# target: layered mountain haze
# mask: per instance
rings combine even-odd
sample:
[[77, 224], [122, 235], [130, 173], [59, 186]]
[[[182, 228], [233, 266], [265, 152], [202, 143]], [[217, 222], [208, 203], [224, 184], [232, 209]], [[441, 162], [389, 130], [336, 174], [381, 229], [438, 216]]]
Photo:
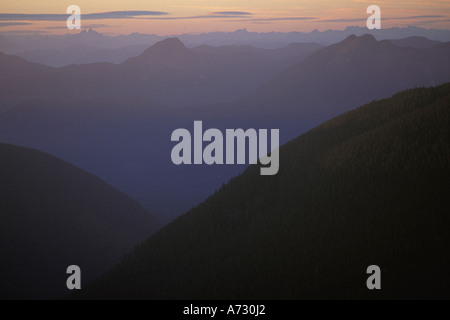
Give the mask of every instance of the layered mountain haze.
[[[287, 142], [324, 121], [374, 99], [385, 98], [402, 89], [419, 86], [429, 86], [450, 81], [450, 43], [439, 44], [429, 49], [403, 48], [386, 41], [377, 41], [369, 35], [360, 37], [352, 36], [337, 44], [324, 48], [310, 43], [297, 44], [274, 50], [257, 49], [248, 46], [200, 47], [189, 49], [178, 39], [167, 39], [149, 48], [140, 55], [121, 64], [99, 63], [84, 65], [74, 65], [58, 69], [46, 67], [44, 72], [24, 73], [0, 81], [1, 108], [10, 110], [0, 114], [0, 141], [37, 149], [50, 153], [98, 176], [138, 201], [155, 214], [167, 221], [184, 212], [204, 199], [222, 184], [243, 170], [245, 166], [174, 166], [170, 160], [171, 145], [170, 136], [174, 129], [192, 127], [193, 121], [201, 119], [208, 128], [255, 128], [280, 129], [281, 143]], [[202, 105], [208, 101], [215, 104]], [[189, 106], [197, 102], [201, 105]]]
[[151, 34], [143, 34], [135, 33], [127, 35], [110, 36], [105, 34], [100, 33], [91, 28], [74, 34], [55, 35], [35, 34], [28, 35], [20, 34], [16, 35], [12, 34], [0, 34], [0, 51], [10, 54], [19, 55], [26, 52], [30, 52], [36, 50], [50, 50], [63, 51], [69, 48], [82, 47], [86, 48], [109, 49], [117, 49], [128, 46], [143, 45], [150, 46], [165, 38]]
[[97, 47], [75, 46], [59, 49], [37, 49], [16, 53], [16, 55], [30, 61], [37, 62], [48, 66], [57, 67], [62, 67], [74, 64], [87, 64], [101, 62], [107, 62], [119, 64], [132, 57], [139, 55], [148, 48], [148, 44], [139, 44], [135, 45], [130, 45], [117, 48], [101, 48]]
[[2, 257], [0, 267], [1, 299], [39, 299], [56, 298], [66, 293], [66, 268], [71, 265], [81, 266], [83, 283], [89, 281], [103, 273], [120, 261], [124, 254], [159, 228], [161, 224], [137, 203], [98, 178], [65, 162], [38, 151], [10, 145], [0, 144], [0, 250]]
[[412, 36], [414, 37], [410, 37], [402, 39], [397, 39], [389, 40], [389, 43], [390, 42], [396, 46], [401, 47], [406, 47], [422, 49], [428, 49], [438, 45], [442, 43], [441, 41], [430, 40], [424, 37]]
[[[139, 55], [151, 45], [165, 39], [154, 35], [133, 34], [126, 36], [108, 37], [90, 29], [77, 35], [55, 36], [52, 42], [52, 37], [32, 36], [19, 37], [19, 38], [0, 36], [0, 51], [18, 56], [31, 61], [55, 67], [60, 67], [72, 64], [83, 64], [101, 62], [121, 63], [130, 58]], [[183, 35], [178, 38], [186, 43], [189, 48], [195, 49], [204, 47], [209, 48], [223, 47], [238, 48], [243, 46], [250, 47], [254, 50], [269, 51], [276, 51], [312, 41], [319, 41], [320, 45], [329, 45], [341, 41], [350, 34], [364, 34], [363, 30], [349, 28], [345, 34], [337, 36], [332, 40], [320, 40], [320, 33], [316, 33], [312, 36], [305, 38], [279, 34], [272, 34], [273, 38], [281, 38], [277, 41], [260, 41], [256, 37], [255, 41], [229, 40], [218, 41], [218, 38], [197, 36], [202, 40], [194, 40], [188, 35]], [[405, 38], [394, 38], [375, 33], [379, 40], [388, 39], [393, 44], [400, 47], [423, 48], [430, 48], [443, 42], [436, 40], [430, 40], [423, 36], [413, 36]], [[440, 38], [450, 40], [450, 34], [446, 37]], [[16, 46], [14, 40], [19, 40]], [[324, 38], [327, 32], [323, 32]], [[314, 43], [315, 46], [320, 46]]]
[[255, 89], [283, 69], [283, 66], [263, 56], [251, 52], [239, 51], [223, 54], [219, 48], [213, 52], [204, 52], [186, 48], [180, 40], [169, 38], [151, 47], [138, 57], [130, 59], [120, 66], [122, 74], [130, 75], [128, 85], [133, 88], [135, 94], [145, 93], [154, 99], [170, 105], [181, 106], [222, 102], [227, 102], [243, 96]]
[[[0, 32], [0, 51], [10, 54], [20, 55], [25, 52], [42, 49], [64, 50], [71, 47], [85, 47], [105, 49], [115, 49], [127, 46], [144, 45], [152, 45], [168, 37], [151, 34], [136, 33], [115, 35], [102, 34], [91, 28], [74, 34], [55, 35], [47, 34], [17, 34], [4, 32]], [[366, 34], [369, 30], [365, 27], [349, 26], [343, 30], [332, 30], [304, 32], [252, 32], [242, 29], [231, 32], [215, 32], [195, 34], [182, 34], [174, 37], [178, 38], [190, 48], [206, 45], [211, 46], [244, 46], [249, 45], [253, 47], [265, 49], [275, 49], [294, 43], [316, 42], [324, 46], [331, 45], [341, 41], [352, 34], [359, 36]], [[450, 31], [446, 30], [422, 28], [413, 26], [402, 28], [384, 28], [372, 31], [378, 40], [394, 40], [415, 37], [420, 37], [443, 42], [450, 41]]]
[[201, 201], [226, 180], [242, 171], [245, 166], [225, 166], [221, 168], [205, 166], [176, 166], [169, 160], [173, 145], [170, 141], [171, 133], [178, 128], [191, 126], [197, 115], [171, 108], [143, 98], [129, 97], [127, 98], [110, 98], [87, 100], [81, 103], [65, 102], [56, 100], [48, 102], [36, 101], [25, 103], [0, 116], [0, 132], [1, 140], [17, 145], [36, 148], [66, 160], [90, 172], [94, 173], [106, 181], [137, 200], [164, 221], [169, 221], [179, 214]]
[[[285, 68], [294, 64], [322, 47], [318, 45], [304, 44], [296, 44], [296, 49], [262, 50], [241, 50], [237, 48], [232, 52], [226, 49], [218, 48], [208, 52], [186, 48], [180, 40], [169, 38], [158, 43], [146, 50], [140, 55], [117, 65], [105, 62], [101, 62], [83, 65], [72, 65], [61, 68], [45, 68], [42, 73], [31, 72], [6, 79], [1, 85], [2, 104], [0, 110], [5, 110], [27, 100], [39, 99], [46, 100], [59, 98], [72, 101], [79, 101], [91, 98], [134, 96], [144, 97], [175, 106], [202, 105], [230, 101], [246, 95], [270, 79]], [[24, 68], [29, 64], [23, 61], [20, 68]]]
[[[141, 55], [130, 59], [121, 64], [101, 63], [74, 65], [62, 68], [44, 68], [40, 74], [35, 67], [26, 74], [12, 75], [1, 82], [2, 110], [7, 109], [27, 100], [40, 99], [44, 100], [59, 99], [77, 101], [93, 98], [125, 96], [141, 96], [174, 106], [204, 105], [228, 102], [239, 99], [255, 90], [253, 104], [281, 105], [284, 109], [300, 103], [318, 105], [325, 104], [336, 111], [326, 115], [337, 115], [346, 107], [355, 107], [369, 99], [386, 97], [399, 90], [422, 85], [436, 85], [449, 80], [447, 67], [448, 45], [442, 44], [426, 49], [396, 47], [387, 41], [376, 41], [370, 34], [360, 37], [352, 36], [341, 42], [322, 50], [320, 46], [308, 43], [294, 45], [276, 50], [251, 49], [244, 47], [228, 47], [187, 49], [178, 39], [167, 39], [152, 46]], [[358, 92], [351, 97], [345, 92], [350, 87]], [[24, 69], [29, 65], [24, 61], [16, 69]], [[2, 55], [3, 60], [14, 58]], [[331, 89], [330, 95], [322, 94]], [[333, 108], [338, 103], [341, 108]], [[269, 82], [258, 90], [265, 82]]]
[[281, 115], [287, 112], [296, 114], [304, 118], [310, 116], [315, 117], [320, 115], [323, 119], [340, 114], [372, 99], [378, 99], [389, 96], [400, 90], [420, 86], [431, 86], [440, 84], [450, 81], [450, 70], [448, 66], [450, 51], [447, 44], [442, 44], [427, 50], [397, 47], [387, 41], [377, 41], [372, 35], [365, 35], [360, 37], [352, 36], [337, 44], [328, 47], [312, 55], [295, 66], [286, 70], [255, 92], [249, 102], [256, 106], [260, 112], [266, 110], [271, 113], [275, 107]]
[[[385, 100], [376, 101], [331, 120], [290, 142], [280, 149], [280, 172], [277, 176], [261, 177], [257, 166], [252, 166], [204, 202], [173, 222], [134, 250], [115, 268], [71, 298], [184, 299], [284, 299], [317, 298], [449, 298], [450, 238], [448, 231], [450, 218], [448, 214], [450, 183], [450, 83], [436, 88], [407, 90]], [[369, 291], [366, 286], [366, 268], [374, 263], [382, 269], [382, 290]]]
[[262, 49], [249, 46], [222, 46], [216, 47], [204, 45], [193, 48], [194, 51], [215, 54], [224, 58], [228, 55], [235, 55], [239, 54], [244, 55], [256, 56], [267, 59], [270, 59], [272, 63], [278, 64], [283, 70], [292, 66], [316, 52], [325, 47], [315, 43], [292, 43], [292, 44], [276, 49]]

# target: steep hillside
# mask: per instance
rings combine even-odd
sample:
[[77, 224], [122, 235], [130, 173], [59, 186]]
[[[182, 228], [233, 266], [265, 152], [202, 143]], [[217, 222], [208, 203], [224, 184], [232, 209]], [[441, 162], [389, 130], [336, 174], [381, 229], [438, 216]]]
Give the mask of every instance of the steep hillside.
[[[285, 145], [280, 150], [280, 172], [277, 176], [265, 177], [259, 175], [259, 168], [251, 167], [240, 176], [232, 180], [207, 200], [159, 232], [131, 253], [113, 270], [94, 282], [73, 298], [228, 299], [360, 298], [449, 298], [450, 238], [449, 194], [450, 190], [450, 83], [436, 88], [408, 90], [383, 101], [376, 101], [327, 122]], [[382, 291], [368, 291], [366, 268], [371, 265], [379, 265], [382, 271]]]
[[[0, 115], [0, 142], [32, 148], [46, 152], [94, 174], [139, 202], [156, 215], [168, 222], [174, 218], [174, 214], [181, 214], [207, 197], [211, 191], [220, 186], [222, 182], [239, 173], [234, 167], [227, 166], [224, 170], [234, 170], [235, 172], [217, 177], [217, 168], [200, 166], [180, 167], [173, 165], [170, 159], [172, 144], [170, 140], [171, 133], [178, 128], [192, 126], [192, 122], [185, 120], [172, 109], [147, 99], [128, 97], [124, 98], [93, 99], [77, 103], [55, 100], [50, 102], [36, 101], [26, 103]], [[178, 198], [174, 201], [173, 194], [179, 194]], [[199, 194], [198, 189], [204, 191]]]
[[326, 48], [315, 53], [295, 66], [283, 72], [254, 93], [247, 103], [255, 105], [253, 110], [275, 114], [294, 113], [303, 118], [318, 119], [316, 118], [328, 119], [374, 99], [386, 98], [399, 91], [419, 86], [433, 86], [442, 84], [450, 81], [450, 72], [449, 65], [450, 47], [444, 44], [428, 49], [401, 48], [395, 46], [388, 41], [378, 41], [371, 35], [366, 35], [359, 37], [351, 36], [341, 42]]
[[128, 250], [158, 229], [159, 223], [137, 203], [97, 178], [67, 163], [46, 154], [33, 150], [0, 143], [0, 253], [2, 257], [0, 265], [0, 298], [54, 298], [66, 293], [66, 268], [71, 265], [81, 266], [83, 283], [106, 271], [119, 261]]

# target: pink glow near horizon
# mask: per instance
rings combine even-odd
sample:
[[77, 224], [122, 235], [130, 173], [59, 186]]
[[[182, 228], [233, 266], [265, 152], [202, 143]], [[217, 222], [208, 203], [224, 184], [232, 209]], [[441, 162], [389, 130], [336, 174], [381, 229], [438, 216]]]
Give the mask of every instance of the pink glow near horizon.
[[[410, 25], [427, 28], [450, 29], [450, 1], [444, 0], [424, 1], [369, 1], [361, 0], [357, 1], [297, 0], [225, 0], [220, 2], [201, 0], [157, 0], [153, 1], [137, 0], [120, 1], [116, 0], [78, 0], [74, 1], [58, 0], [41, 0], [37, 1], [21, 0], [3, 0], [0, 5], [0, 32], [41, 32], [49, 34], [61, 34], [69, 32], [65, 27], [65, 21], [43, 21], [36, 17], [29, 20], [19, 14], [66, 14], [66, 8], [72, 4], [80, 5], [83, 14], [119, 11], [151, 11], [168, 13], [163, 15], [135, 16], [131, 18], [107, 18], [82, 20], [82, 28], [92, 28], [102, 33], [117, 34], [128, 34], [134, 32], [163, 35], [173, 35], [185, 33], [197, 33], [219, 31], [232, 31], [245, 28], [249, 31], [260, 32], [276, 31], [280, 32], [299, 31], [306, 32], [314, 30], [343, 29], [348, 26], [364, 26], [367, 18], [366, 8], [374, 3], [382, 8], [383, 28], [394, 27], [405, 27]], [[1, 15], [8, 13], [18, 14], [16, 20]], [[74, 29], [71, 33], [81, 32]]]

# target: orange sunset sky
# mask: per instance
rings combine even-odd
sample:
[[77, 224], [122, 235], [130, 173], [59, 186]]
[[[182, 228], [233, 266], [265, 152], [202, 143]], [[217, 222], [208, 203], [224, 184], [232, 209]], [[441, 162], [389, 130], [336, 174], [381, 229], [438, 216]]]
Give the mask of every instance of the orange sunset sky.
[[[450, 29], [450, 0], [417, 1], [413, 0], [379, 1], [305, 0], [144, 0], [0, 0], [0, 33], [14, 32], [60, 34], [69, 32], [65, 26], [68, 15], [65, 11], [69, 5], [78, 5], [82, 12], [82, 28], [93, 28], [99, 32], [111, 34], [127, 34], [135, 32], [151, 34], [166, 35], [220, 31], [232, 31], [245, 28], [249, 31], [262, 32], [277, 31], [281, 32], [335, 29], [343, 29], [348, 26], [365, 26], [368, 15], [366, 11], [367, 7], [374, 4], [380, 6], [382, 11], [382, 27], [405, 27], [411, 25], [425, 28]], [[81, 31], [75, 30], [70, 32], [75, 33]]]

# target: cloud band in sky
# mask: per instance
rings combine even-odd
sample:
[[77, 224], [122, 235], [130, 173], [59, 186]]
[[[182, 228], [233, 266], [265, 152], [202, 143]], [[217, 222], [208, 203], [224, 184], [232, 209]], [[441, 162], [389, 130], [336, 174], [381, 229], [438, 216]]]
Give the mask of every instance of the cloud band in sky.
[[[169, 14], [165, 12], [153, 11], [114, 11], [112, 12], [96, 13], [86, 14], [82, 14], [83, 19], [91, 20], [114, 19], [128, 19], [137, 17], [152, 16], [163, 16]], [[69, 15], [67, 14], [20, 14], [4, 13], [0, 13], [0, 20], [5, 21], [66, 21]]]
[[222, 11], [220, 12], [214, 12], [211, 14], [220, 15], [224, 15], [241, 16], [246, 16], [251, 15], [253, 14], [249, 12], [237, 11]]
[[[407, 20], [426, 19], [447, 18], [446, 16], [440, 15], [422, 15], [420, 16], [415, 16], [395, 17], [390, 17], [382, 18], [382, 20]], [[366, 18], [355, 19], [349, 18], [350, 19], [344, 18], [340, 19], [336, 19], [318, 20], [315, 22], [334, 22], [343, 23], [360, 22], [365, 21], [368, 19]]]
[[31, 25], [31, 23], [23, 22], [0, 22], [0, 27], [18, 26], [29, 25]]

